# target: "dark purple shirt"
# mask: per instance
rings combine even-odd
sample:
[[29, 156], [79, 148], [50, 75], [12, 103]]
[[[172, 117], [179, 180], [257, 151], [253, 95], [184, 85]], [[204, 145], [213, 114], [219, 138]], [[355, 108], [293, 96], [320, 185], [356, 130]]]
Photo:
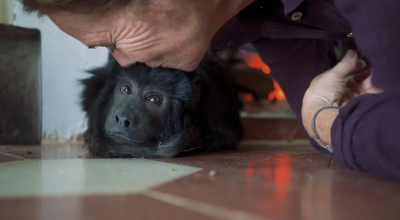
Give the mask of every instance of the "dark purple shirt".
[[[303, 96], [311, 81], [314, 77], [332, 67], [335, 63], [334, 51], [332, 46], [333, 40], [339, 40], [350, 39], [353, 35], [359, 49], [369, 60], [373, 67], [372, 85], [384, 90], [384, 93], [363, 95], [352, 100], [342, 108], [331, 129], [332, 145], [334, 149], [334, 157], [348, 168], [358, 170], [370, 172], [380, 176], [400, 181], [400, 76], [399, 72], [400, 56], [400, 0], [306, 0], [259, 0], [244, 10], [221, 28], [212, 41], [212, 47], [216, 49], [231, 46], [238, 46], [251, 41], [259, 52], [264, 62], [270, 66], [273, 77], [277, 80], [287, 96], [287, 100], [297, 115], [300, 123], [302, 102]], [[315, 141], [311, 140], [314, 147], [321, 151], [325, 151]]]

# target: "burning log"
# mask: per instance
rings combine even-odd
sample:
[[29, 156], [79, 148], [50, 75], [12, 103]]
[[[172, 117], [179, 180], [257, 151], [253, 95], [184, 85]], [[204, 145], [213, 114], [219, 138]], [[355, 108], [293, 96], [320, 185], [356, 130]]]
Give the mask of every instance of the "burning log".
[[245, 65], [236, 65], [233, 69], [231, 73], [234, 81], [238, 88], [244, 92], [253, 94], [255, 99], [262, 99], [269, 98], [271, 93], [273, 93], [275, 89], [273, 84], [273, 80], [271, 76], [266, 74], [259, 69], [249, 68]]
[[[243, 59], [247, 66], [251, 67], [252, 68], [261, 69], [263, 73], [268, 74], [269, 77], [271, 72], [271, 71], [268, 65], [263, 62], [260, 57], [257, 53], [248, 53], [243, 56]], [[286, 98], [284, 93], [283, 91], [277, 82], [271, 77], [271, 78], [273, 82], [273, 88], [275, 89], [268, 94], [268, 98], [271, 100], [275, 99], [275, 98], [279, 100], [283, 100]]]
[[275, 81], [271, 75], [271, 70], [268, 65], [263, 62], [256, 51], [248, 48], [242, 47], [238, 48], [222, 50], [218, 51], [214, 54], [216, 58], [226, 69], [228, 74], [230, 74], [235, 84], [241, 93], [240, 92], [240, 97], [243, 103], [243, 111], [248, 113], [267, 112], [291, 112], [290, 106], [287, 104], [285, 95], [279, 84]]

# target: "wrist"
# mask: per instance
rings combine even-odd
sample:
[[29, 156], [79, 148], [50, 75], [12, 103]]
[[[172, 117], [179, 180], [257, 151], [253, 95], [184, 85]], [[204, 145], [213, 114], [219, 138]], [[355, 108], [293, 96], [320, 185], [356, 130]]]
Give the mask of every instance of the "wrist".
[[[334, 122], [336, 118], [339, 114], [339, 109], [325, 109], [321, 111], [316, 115], [314, 123], [315, 133], [324, 144], [327, 145], [331, 146], [331, 129]], [[310, 120], [310, 128], [312, 122]], [[313, 135], [311, 130], [311, 136]], [[313, 113], [315, 114], [318, 110]]]
[[[309, 136], [312, 137], [313, 134], [312, 133], [311, 123], [314, 116], [317, 111], [326, 106], [327, 105], [308, 105], [305, 103], [303, 103], [302, 115], [302, 119], [303, 125], [305, 128]], [[327, 109], [326, 109], [322, 111], [329, 110]], [[321, 114], [321, 112], [317, 114]], [[320, 119], [320, 117], [317, 118]]]

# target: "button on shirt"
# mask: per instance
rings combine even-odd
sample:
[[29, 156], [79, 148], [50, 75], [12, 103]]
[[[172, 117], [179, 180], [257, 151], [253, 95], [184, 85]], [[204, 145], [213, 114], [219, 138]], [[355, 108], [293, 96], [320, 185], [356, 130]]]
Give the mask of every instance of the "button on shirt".
[[299, 21], [301, 18], [303, 14], [301, 13], [303, 12], [294, 12], [291, 17], [292, 20], [295, 21]]

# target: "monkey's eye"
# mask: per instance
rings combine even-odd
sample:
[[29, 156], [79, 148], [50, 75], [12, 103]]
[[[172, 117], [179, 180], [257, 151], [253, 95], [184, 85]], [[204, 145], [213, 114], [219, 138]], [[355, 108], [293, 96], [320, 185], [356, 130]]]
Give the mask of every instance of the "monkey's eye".
[[132, 92], [132, 90], [130, 86], [129, 85], [125, 85], [121, 87], [120, 92], [126, 94], [131, 94]]
[[154, 104], [161, 104], [162, 99], [161, 98], [161, 97], [156, 95], [153, 95], [149, 96], [145, 99], [148, 101]]

